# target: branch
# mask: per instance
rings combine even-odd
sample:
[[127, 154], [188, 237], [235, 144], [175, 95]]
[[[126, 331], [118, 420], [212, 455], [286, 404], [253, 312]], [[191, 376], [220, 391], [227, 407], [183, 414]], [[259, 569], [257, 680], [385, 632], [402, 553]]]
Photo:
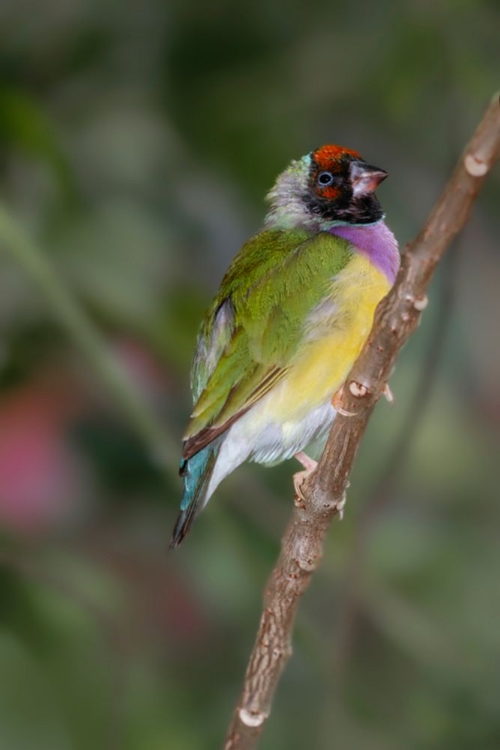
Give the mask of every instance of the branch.
[[405, 250], [397, 280], [390, 293], [378, 306], [369, 339], [344, 385], [343, 409], [354, 414], [350, 418], [337, 413], [323, 454], [316, 470], [301, 486], [306, 502], [296, 497], [291, 519], [282, 540], [281, 552], [264, 592], [264, 606], [254, 646], [248, 664], [242, 692], [234, 711], [226, 739], [225, 750], [250, 750], [256, 746], [270, 713], [272, 700], [281, 674], [291, 654], [291, 635], [298, 604], [321, 560], [324, 540], [334, 516], [342, 512], [350, 473], [362, 438], [373, 410], [391, 374], [398, 352], [418, 324], [421, 312], [427, 304], [426, 291], [436, 267], [451, 241], [464, 225], [483, 182], [500, 154], [500, 100], [497, 92], [484, 115], [448, 183], [418, 236]]
[[412, 447], [413, 442], [427, 413], [437, 371], [440, 365], [443, 350], [454, 301], [454, 284], [459, 248], [455, 247], [453, 253], [447, 255], [442, 264], [446, 271], [441, 277], [441, 283], [438, 292], [440, 303], [430, 344], [424, 356], [415, 391], [412, 395], [403, 424], [387, 462], [376, 482], [370, 498], [365, 504], [359, 517], [346, 568], [344, 591], [338, 607], [340, 613], [335, 644], [335, 652], [333, 662], [337, 683], [345, 673], [353, 645], [353, 635], [356, 629], [356, 621], [361, 608], [359, 585], [365, 563], [367, 540], [373, 527], [374, 520], [391, 501], [400, 476]]

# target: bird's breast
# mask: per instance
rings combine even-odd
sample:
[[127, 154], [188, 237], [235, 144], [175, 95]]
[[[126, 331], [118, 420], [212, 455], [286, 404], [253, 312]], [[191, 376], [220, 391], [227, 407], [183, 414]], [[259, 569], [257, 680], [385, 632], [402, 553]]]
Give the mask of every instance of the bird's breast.
[[328, 292], [318, 305], [311, 311], [305, 323], [303, 339], [287, 375], [274, 391], [269, 404], [279, 422], [300, 420], [311, 410], [331, 399], [333, 395], [342, 385], [368, 337], [372, 325], [375, 309], [380, 300], [389, 292], [390, 284], [385, 275], [379, 271], [363, 256], [355, 254], [346, 267], [331, 281]]

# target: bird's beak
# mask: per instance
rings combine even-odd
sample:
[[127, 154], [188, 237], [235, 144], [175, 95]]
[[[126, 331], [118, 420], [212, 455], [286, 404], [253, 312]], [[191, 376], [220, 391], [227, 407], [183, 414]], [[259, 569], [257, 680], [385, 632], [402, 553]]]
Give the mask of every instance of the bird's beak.
[[352, 163], [350, 173], [352, 188], [353, 192], [353, 196], [358, 196], [367, 193], [374, 192], [379, 185], [388, 175], [386, 171], [376, 167], [368, 165], [364, 162], [358, 161]]

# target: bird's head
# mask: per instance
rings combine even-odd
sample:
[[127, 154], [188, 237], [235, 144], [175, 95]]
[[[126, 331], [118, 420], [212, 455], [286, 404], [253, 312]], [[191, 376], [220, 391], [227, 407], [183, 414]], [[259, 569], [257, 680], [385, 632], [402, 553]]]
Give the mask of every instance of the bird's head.
[[272, 205], [266, 219], [266, 226], [288, 228], [302, 227], [323, 230], [337, 224], [365, 225], [375, 223], [382, 219], [384, 215], [379, 202], [374, 193], [379, 184], [387, 177], [387, 172], [379, 168], [369, 165], [358, 152], [344, 147], [333, 145], [325, 145], [292, 164], [279, 177], [268, 197]]

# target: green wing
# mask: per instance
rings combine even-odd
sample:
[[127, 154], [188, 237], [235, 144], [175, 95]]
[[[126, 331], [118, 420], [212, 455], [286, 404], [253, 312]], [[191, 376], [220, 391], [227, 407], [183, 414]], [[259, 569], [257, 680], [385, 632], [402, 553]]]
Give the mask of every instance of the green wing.
[[346, 266], [352, 256], [351, 245], [346, 241], [327, 233], [313, 234], [297, 230], [267, 230], [250, 239], [235, 258], [222, 282], [220, 290], [207, 314], [200, 330], [192, 373], [192, 387], [195, 403], [193, 412], [184, 437], [184, 458], [190, 457], [224, 431], [284, 377], [301, 343], [305, 321], [309, 313], [327, 294], [332, 278]]

